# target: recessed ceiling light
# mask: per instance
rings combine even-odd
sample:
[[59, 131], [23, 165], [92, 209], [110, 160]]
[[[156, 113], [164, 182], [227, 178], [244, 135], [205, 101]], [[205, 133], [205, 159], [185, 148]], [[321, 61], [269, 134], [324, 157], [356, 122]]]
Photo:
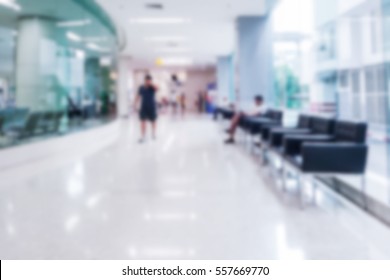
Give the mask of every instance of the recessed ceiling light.
[[82, 50], [77, 49], [76, 48], [75, 53], [76, 58], [83, 60], [84, 59], [86, 55], [84, 51]]
[[21, 10], [21, 6], [16, 2], [13, 0], [0, 0], [0, 5], [1, 5], [14, 10], [16, 11], [20, 11]]
[[78, 27], [87, 25], [91, 24], [91, 20], [90, 20], [86, 19], [88, 20], [84, 20], [66, 21], [58, 22], [57, 25], [59, 27], [65, 27], [63, 28], [70, 27]]
[[87, 43], [87, 47], [91, 50], [102, 52], [108, 52], [111, 50], [98, 46], [98, 45], [93, 43], [89, 43], [88, 45]]
[[193, 64], [193, 59], [189, 57], [161, 57], [163, 58], [158, 58], [155, 63], [161, 66], [188, 66]]
[[130, 23], [137, 24], [183, 24], [190, 23], [191, 21], [191, 19], [186, 18], [166, 17], [158, 17], [154, 18], [150, 17], [152, 18], [136, 18], [130, 19]]
[[82, 38], [78, 35], [72, 32], [67, 32], [66, 35], [68, 39], [73, 41], [76, 42], [81, 42], [82, 40]]

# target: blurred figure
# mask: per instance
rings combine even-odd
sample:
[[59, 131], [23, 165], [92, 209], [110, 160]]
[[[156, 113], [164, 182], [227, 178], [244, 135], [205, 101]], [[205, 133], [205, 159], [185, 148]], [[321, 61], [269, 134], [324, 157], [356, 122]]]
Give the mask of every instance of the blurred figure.
[[139, 91], [134, 104], [137, 109], [140, 102], [140, 108], [139, 115], [141, 123], [141, 137], [139, 141], [141, 143], [145, 142], [146, 130], [146, 122], [150, 122], [152, 126], [152, 138], [156, 140], [156, 131], [157, 111], [156, 96], [158, 89], [153, 83], [151, 75], [146, 75], [144, 85], [140, 87]]
[[198, 111], [201, 115], [204, 111], [205, 105], [205, 101], [203, 92], [201, 91], [199, 91], [198, 96], [197, 104], [198, 108]]
[[170, 85], [171, 103], [172, 109], [173, 114], [176, 115], [178, 108], [179, 95], [181, 84], [176, 75], [172, 75], [172, 77]]
[[234, 144], [235, 142], [235, 133], [240, 121], [243, 117], [259, 117], [263, 115], [265, 111], [264, 104], [264, 100], [263, 96], [259, 95], [254, 97], [254, 107], [248, 112], [240, 112], [236, 114], [235, 115], [232, 120], [230, 128], [226, 131], [230, 136], [225, 142], [227, 144]]
[[83, 117], [85, 120], [90, 118], [92, 117], [91, 106], [93, 106], [93, 102], [91, 98], [87, 93], [82, 100], [81, 104]]
[[6, 107], [6, 101], [5, 94], [3, 88], [0, 87], [0, 109], [2, 109]]
[[184, 92], [180, 95], [180, 103], [179, 101], [180, 105], [181, 111], [182, 116], [184, 116], [186, 112], [186, 96]]

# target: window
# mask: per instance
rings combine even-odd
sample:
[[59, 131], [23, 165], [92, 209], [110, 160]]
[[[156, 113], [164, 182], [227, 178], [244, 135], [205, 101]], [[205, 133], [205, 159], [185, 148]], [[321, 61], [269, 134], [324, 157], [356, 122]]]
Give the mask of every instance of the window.
[[357, 95], [358, 94], [360, 93], [360, 71], [358, 70], [353, 70], [351, 73], [352, 92], [352, 93]]
[[387, 87], [386, 74], [386, 69], [383, 64], [382, 66], [377, 67], [377, 87], [379, 92], [383, 93], [387, 91], [388, 85]]
[[378, 50], [377, 45], [377, 27], [376, 20], [377, 22], [376, 14], [377, 13], [373, 12], [371, 14], [370, 28], [371, 38], [371, 49], [372, 53], [376, 54]]
[[371, 93], [375, 92], [375, 85], [374, 72], [372, 68], [370, 67], [365, 69], [365, 75], [366, 91], [367, 93]]
[[348, 80], [349, 76], [348, 78], [348, 71], [341, 71], [339, 74], [339, 86], [342, 88], [347, 88], [348, 86], [349, 81]]

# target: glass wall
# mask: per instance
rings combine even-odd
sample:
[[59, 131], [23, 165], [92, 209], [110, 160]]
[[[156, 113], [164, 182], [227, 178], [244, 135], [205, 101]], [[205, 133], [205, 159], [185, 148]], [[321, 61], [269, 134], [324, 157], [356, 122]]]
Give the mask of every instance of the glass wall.
[[0, 5], [0, 143], [1, 148], [56, 136], [91, 127], [107, 122], [116, 115], [116, 62], [117, 40], [115, 28], [105, 13], [91, 0], [1, 0]]
[[[390, 146], [389, 98], [390, 10], [390, 0], [282, 0], [277, 8], [274, 15], [276, 38], [274, 51], [276, 56], [275, 67], [277, 75], [277, 87], [284, 89], [279, 94], [284, 98], [280, 105], [285, 108], [294, 110], [297, 114], [303, 111], [348, 120], [359, 120], [369, 123], [368, 141], [370, 149], [367, 173], [367, 189], [363, 191], [372, 199], [383, 205], [390, 206], [389, 150]], [[356, 178], [342, 176], [337, 178], [360, 192], [362, 191], [360, 181]], [[299, 97], [302, 106], [291, 105], [291, 96]]]

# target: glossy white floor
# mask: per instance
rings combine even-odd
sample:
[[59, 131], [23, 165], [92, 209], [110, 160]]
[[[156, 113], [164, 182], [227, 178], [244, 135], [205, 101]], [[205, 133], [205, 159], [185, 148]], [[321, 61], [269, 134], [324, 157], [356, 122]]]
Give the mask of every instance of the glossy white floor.
[[355, 209], [334, 202], [331, 206], [312, 208], [303, 211], [290, 199], [284, 199], [267, 178], [266, 173], [242, 147], [228, 147], [221, 143], [224, 136], [219, 125], [206, 118], [189, 118], [185, 120], [174, 120], [166, 118], [162, 120], [158, 140], [138, 145], [135, 123], [129, 121], [122, 124], [122, 134], [114, 144], [87, 156], [80, 156], [50, 168], [50, 164], [30, 166], [35, 172], [14, 174], [17, 180], [5, 181], [0, 188], [0, 259], [372, 259], [390, 259], [390, 230]]

